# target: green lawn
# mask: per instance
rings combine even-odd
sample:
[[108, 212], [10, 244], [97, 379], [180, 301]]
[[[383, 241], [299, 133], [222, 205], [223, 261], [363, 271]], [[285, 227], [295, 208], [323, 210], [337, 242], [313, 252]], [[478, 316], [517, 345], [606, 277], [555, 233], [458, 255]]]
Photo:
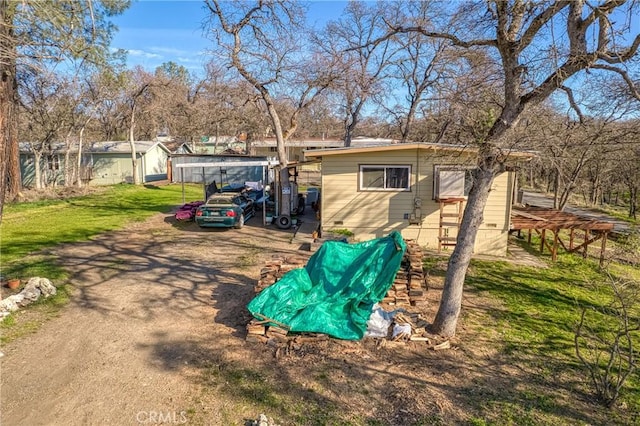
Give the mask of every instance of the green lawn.
[[[616, 407], [624, 408], [610, 410], [595, 402], [593, 389], [588, 373], [576, 355], [574, 340], [575, 332], [583, 307], [588, 309], [590, 326], [606, 339], [611, 339], [611, 333], [618, 325], [612, 288], [610, 284], [611, 278], [625, 281], [632, 296], [628, 298], [630, 322], [637, 327], [640, 323], [640, 283], [637, 279], [637, 268], [617, 264], [607, 271], [599, 268], [596, 260], [584, 260], [579, 256], [564, 254], [547, 268], [522, 267], [504, 262], [473, 261], [465, 283], [467, 294], [473, 293], [497, 301], [496, 306], [490, 306], [476, 317], [467, 319], [475, 323], [467, 327], [489, 327], [498, 332], [500, 352], [510, 364], [515, 366], [522, 372], [523, 382], [514, 379], [514, 388], [486, 393], [476, 407], [482, 414], [480, 424], [571, 424], [579, 420], [565, 414], [572, 399], [592, 400], [592, 407], [601, 419], [609, 419], [615, 424], [637, 424], [640, 411], [640, 378], [637, 370], [627, 381]], [[636, 356], [640, 348], [640, 332], [631, 333]], [[597, 346], [601, 349], [606, 346], [601, 341]]]
[[[151, 186], [137, 186], [124, 184], [109, 187], [92, 195], [58, 200], [49, 200], [34, 202], [9, 204], [5, 206], [0, 232], [1, 238], [0, 263], [2, 276], [18, 275], [23, 277], [39, 275], [59, 279], [61, 272], [44, 256], [28, 256], [31, 254], [64, 243], [86, 240], [98, 234], [123, 227], [127, 223], [144, 220], [155, 213], [168, 212], [182, 204], [182, 185]], [[186, 201], [202, 199], [202, 188], [197, 185], [186, 185], [185, 190]]]

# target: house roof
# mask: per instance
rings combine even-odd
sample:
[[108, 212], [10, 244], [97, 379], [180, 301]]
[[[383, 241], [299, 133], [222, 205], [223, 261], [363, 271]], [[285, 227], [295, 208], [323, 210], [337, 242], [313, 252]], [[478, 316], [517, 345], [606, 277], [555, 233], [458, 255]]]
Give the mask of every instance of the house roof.
[[[321, 149], [328, 148], [335, 148], [344, 147], [344, 140], [342, 139], [305, 138], [307, 139], [290, 139], [285, 142], [285, 146], [290, 147], [312, 147]], [[361, 137], [356, 137], [352, 139], [352, 146], [378, 146], [391, 144], [397, 142], [392, 139]], [[275, 138], [265, 138], [251, 142], [252, 146], [257, 147], [273, 147], [277, 146], [277, 142]]]
[[[319, 139], [290, 139], [285, 142], [285, 146], [290, 147], [321, 147], [325, 148], [338, 147], [344, 146], [344, 141], [340, 140]], [[252, 141], [251, 144], [254, 147], [273, 147], [277, 146], [277, 142], [275, 138], [264, 138], [266, 139]]]
[[[98, 153], [131, 153], [131, 147], [129, 141], [107, 141], [105, 142], [94, 142], [85, 146], [83, 149], [85, 152]], [[160, 142], [152, 141], [134, 141], [136, 152], [141, 153], [145, 153], [158, 146], [167, 152], [171, 152], [165, 145]]]
[[193, 151], [188, 143], [179, 141], [161, 141], [163, 145], [173, 153], [177, 152], [180, 148], [184, 148], [185, 152], [192, 153]]
[[[85, 153], [97, 153], [114, 154], [131, 153], [131, 147], [129, 141], [106, 141], [102, 142], [93, 142], [84, 144], [81, 150]], [[169, 149], [160, 142], [150, 141], [138, 141], [134, 142], [137, 153], [143, 154], [157, 146], [169, 153]], [[58, 154], [64, 153], [66, 146], [62, 143], [51, 143], [51, 153]], [[36, 144], [29, 142], [20, 142], [19, 147], [20, 153], [32, 153], [31, 147]], [[73, 144], [70, 148], [70, 152], [74, 153], [78, 151], [78, 144]]]
[[227, 161], [221, 160], [221, 161], [186, 163], [176, 164], [175, 167], [178, 168], [199, 168], [222, 167], [247, 167], [264, 166], [262, 167], [274, 166], [278, 162], [267, 160], [256, 160], [234, 161]]
[[[473, 153], [477, 152], [477, 148], [472, 146], [468, 146], [445, 144], [421, 143], [388, 143], [386, 144], [377, 144], [325, 149], [305, 150], [304, 152], [305, 158], [320, 158], [328, 156], [368, 153], [383, 152], [406, 150], [417, 150], [449, 152], [459, 152], [457, 153], [468, 152]], [[517, 151], [513, 150], [508, 152], [509, 157], [529, 160], [536, 156], [536, 153], [531, 151]]]

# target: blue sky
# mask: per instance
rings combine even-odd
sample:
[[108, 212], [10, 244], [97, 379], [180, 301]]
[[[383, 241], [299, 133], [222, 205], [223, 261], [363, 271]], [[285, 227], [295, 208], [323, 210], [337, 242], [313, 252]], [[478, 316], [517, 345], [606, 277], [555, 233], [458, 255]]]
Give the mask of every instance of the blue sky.
[[[195, 72], [201, 71], [207, 61], [206, 50], [212, 46], [212, 42], [203, 37], [202, 22], [208, 15], [202, 0], [139, 0], [134, 2], [126, 12], [112, 20], [120, 29], [114, 36], [111, 47], [126, 49], [128, 53], [127, 66], [132, 67], [140, 65], [150, 71], [165, 62], [173, 61]], [[336, 1], [319, 1], [311, 4], [310, 13], [310, 20], [323, 22], [328, 19], [337, 19], [345, 3]]]

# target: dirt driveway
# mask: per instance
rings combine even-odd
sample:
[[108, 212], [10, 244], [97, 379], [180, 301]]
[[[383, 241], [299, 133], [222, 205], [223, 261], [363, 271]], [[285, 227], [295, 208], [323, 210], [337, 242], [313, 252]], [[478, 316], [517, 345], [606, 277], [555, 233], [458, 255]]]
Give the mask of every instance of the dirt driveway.
[[[2, 425], [69, 425], [181, 423], [199, 416], [197, 402], [200, 393], [197, 368], [210, 353], [210, 348], [224, 348], [225, 353], [244, 350], [243, 331], [248, 318], [244, 307], [250, 298], [259, 270], [256, 266], [262, 257], [275, 250], [284, 254], [296, 250], [288, 241], [292, 234], [248, 225], [242, 230], [199, 230], [196, 225], [176, 226], [171, 216], [159, 215], [146, 222], [136, 224], [124, 231], [103, 235], [89, 242], [61, 247], [54, 253], [71, 273], [74, 290], [71, 302], [58, 317], [45, 323], [38, 332], [13, 342], [4, 348], [5, 355], [2, 361]], [[205, 424], [218, 424], [214, 413], [207, 413]]]
[[[465, 294], [465, 312], [451, 350], [441, 351], [426, 350], [424, 342], [396, 342], [365, 339], [361, 342], [346, 342], [333, 339], [306, 345], [280, 357], [272, 346], [245, 342], [245, 326], [250, 317], [246, 309], [263, 261], [275, 254], [302, 255], [290, 241], [291, 233], [257, 226], [255, 218], [243, 230], [200, 230], [193, 224], [177, 225], [171, 216], [159, 215], [122, 231], [102, 235], [89, 242], [67, 245], [54, 250], [61, 263], [71, 272], [74, 289], [71, 301], [56, 317], [45, 322], [38, 330], [3, 347], [1, 411], [2, 425], [152, 425], [157, 424], [240, 425], [264, 412], [282, 425], [321, 424], [468, 424], [471, 413], [480, 413], [487, 399], [518, 398], [517, 389], [533, 382], [539, 373], [514, 367], [500, 352], [499, 337], [486, 330], [484, 311], [494, 302], [474, 293]], [[588, 421], [567, 390], [558, 389], [555, 403], [572, 419]], [[428, 319], [433, 317], [440, 293], [438, 283], [430, 282]]]

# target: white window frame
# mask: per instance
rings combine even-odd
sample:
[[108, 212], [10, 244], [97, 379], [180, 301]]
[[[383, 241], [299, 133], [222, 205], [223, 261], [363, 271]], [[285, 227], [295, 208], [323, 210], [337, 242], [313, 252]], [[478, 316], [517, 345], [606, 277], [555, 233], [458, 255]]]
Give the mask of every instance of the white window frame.
[[[359, 181], [359, 190], [373, 192], [377, 191], [390, 192], [411, 192], [411, 178], [412, 174], [411, 165], [380, 164], [361, 164], [359, 167], [358, 183]], [[363, 171], [368, 168], [373, 169], [383, 169], [383, 185], [386, 185], [387, 169], [395, 168], [398, 169], [407, 169], [407, 186], [400, 188], [393, 187], [389, 188], [383, 187], [365, 187], [364, 182], [364, 176]]]
[[[470, 180], [471, 178], [470, 173], [473, 169], [473, 167], [454, 165], [436, 165], [434, 168], [433, 191], [433, 199], [458, 198], [467, 198], [471, 184]], [[462, 191], [448, 194], [441, 194], [440, 182], [441, 180], [440, 176], [441, 172], [460, 172], [462, 179]]]
[[55, 154], [49, 154], [51, 155], [47, 155], [46, 159], [47, 165], [47, 170], [54, 171], [59, 171], [60, 169], [60, 160], [59, 155]]

